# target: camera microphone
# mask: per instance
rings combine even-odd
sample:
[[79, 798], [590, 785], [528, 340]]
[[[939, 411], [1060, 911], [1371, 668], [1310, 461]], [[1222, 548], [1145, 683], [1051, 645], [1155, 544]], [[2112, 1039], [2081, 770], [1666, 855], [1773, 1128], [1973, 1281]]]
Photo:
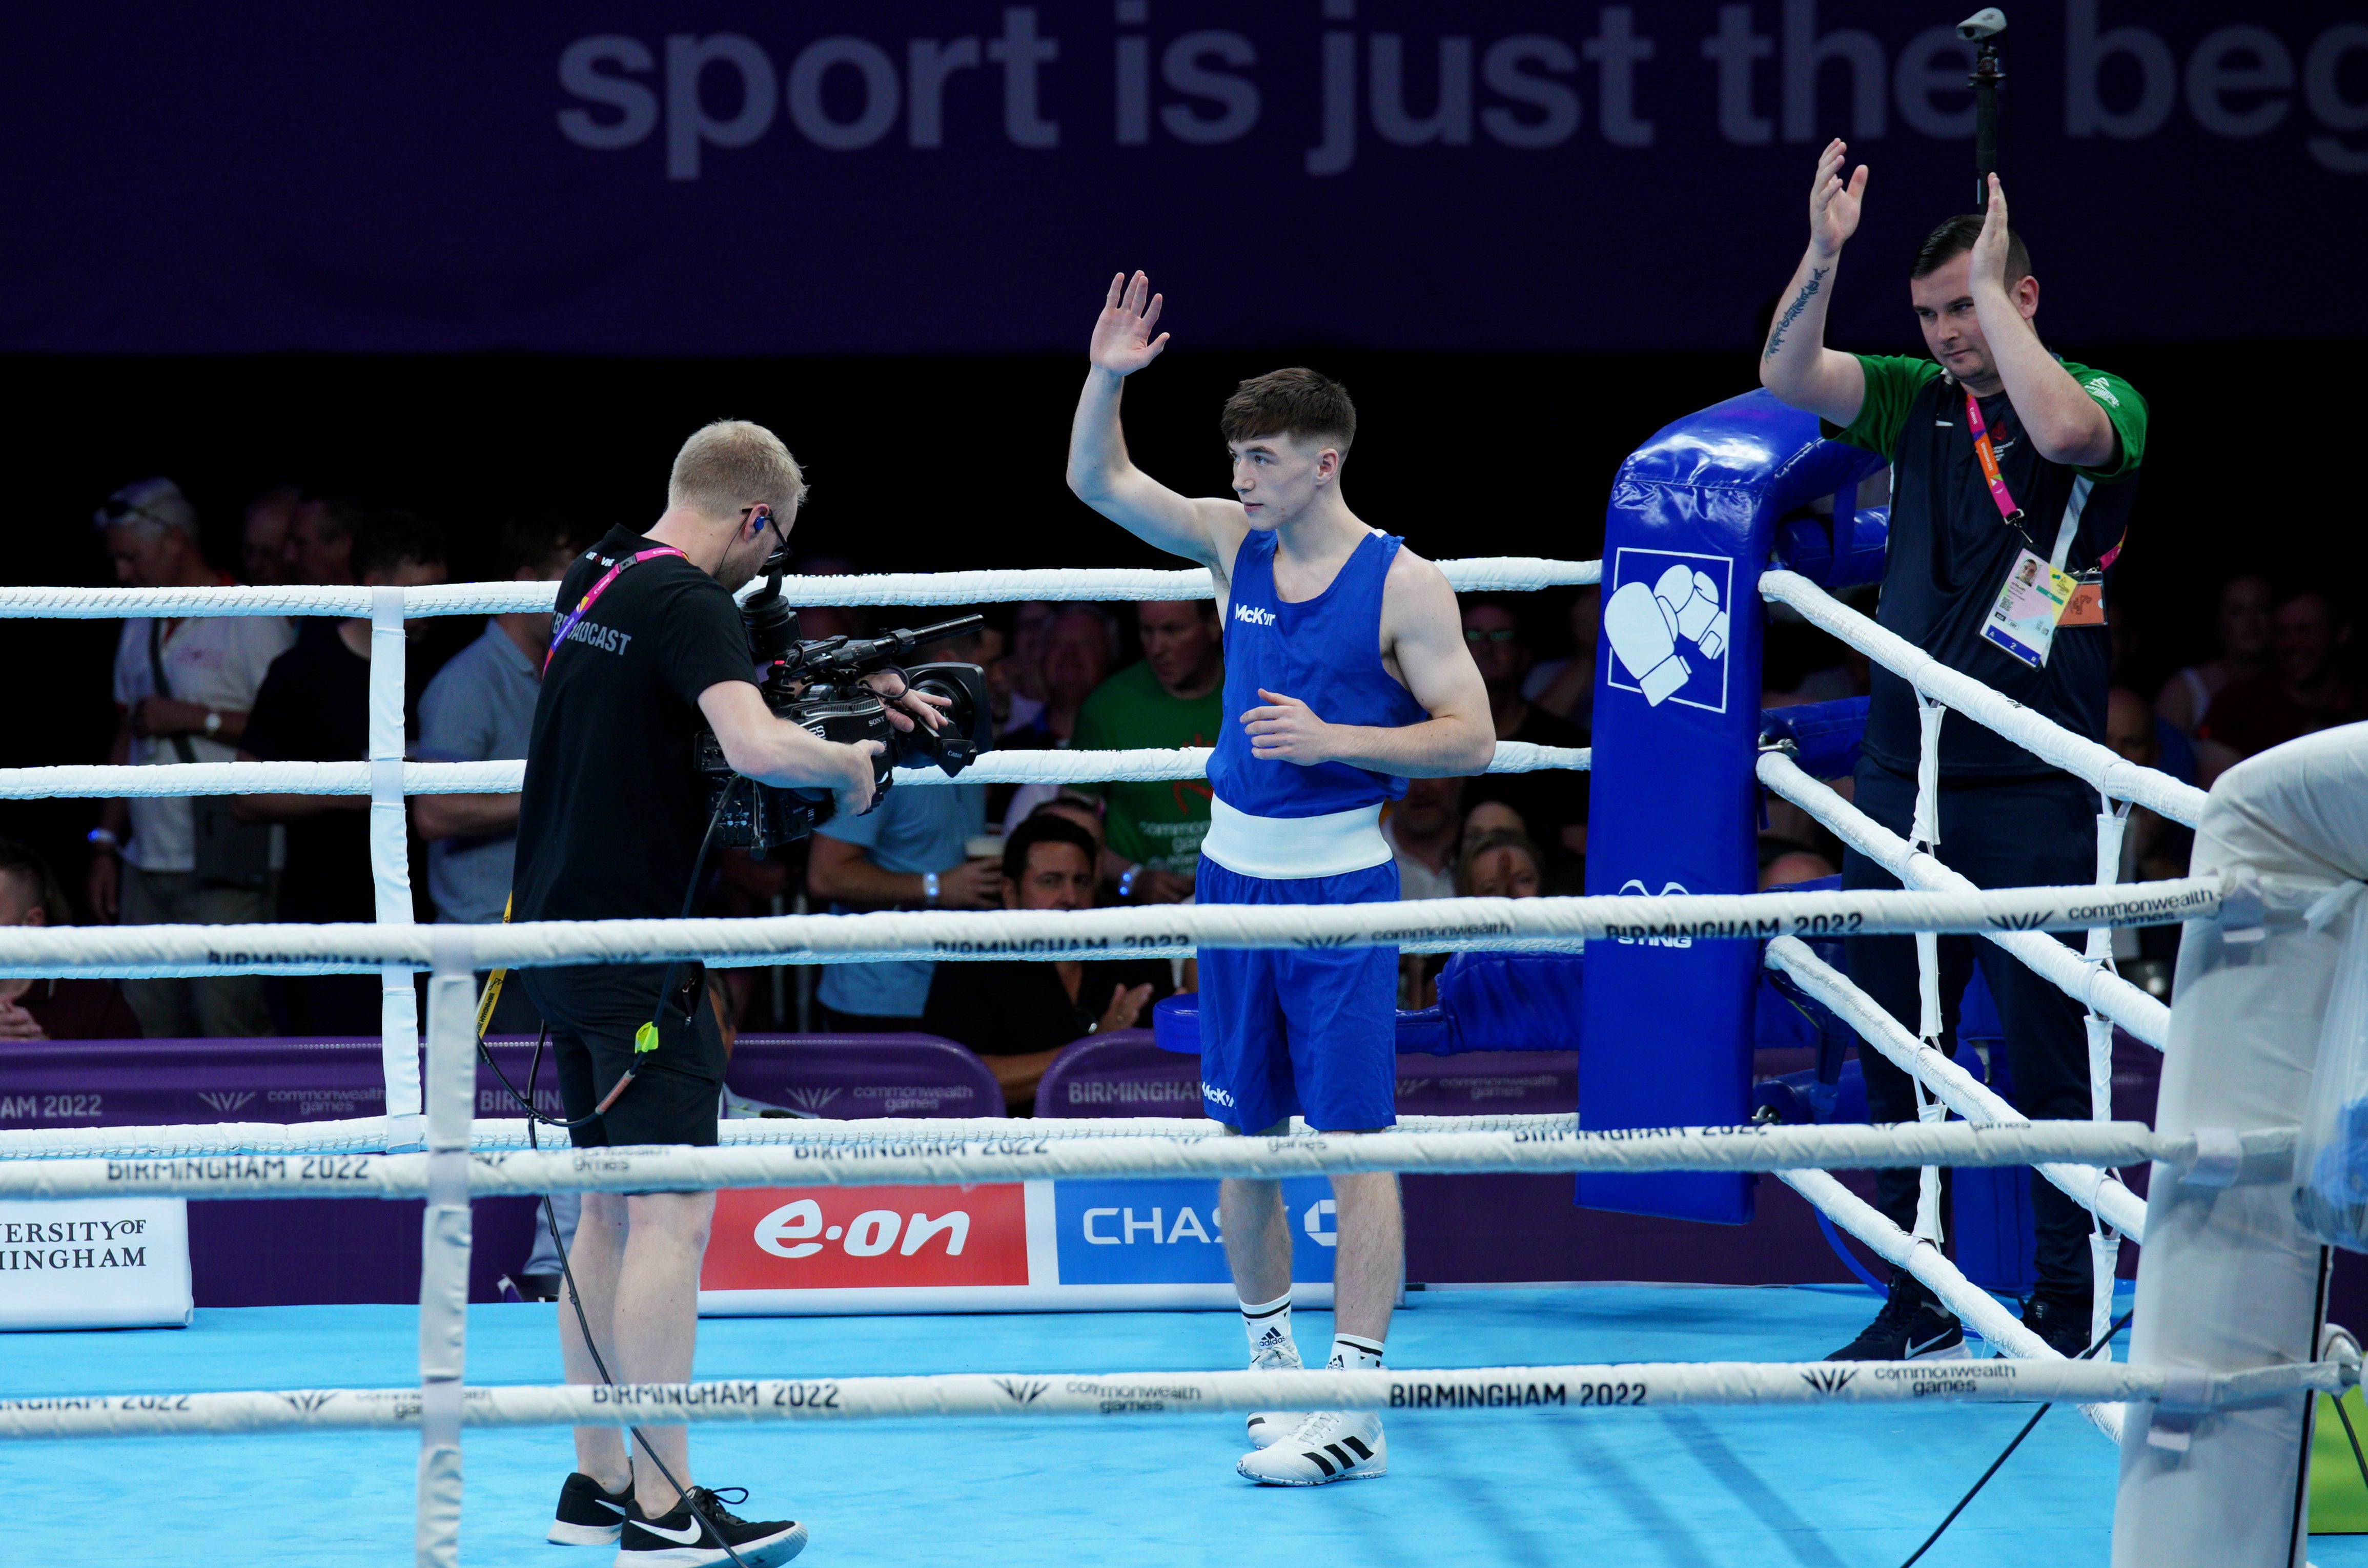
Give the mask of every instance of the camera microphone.
[[1958, 24], [1957, 29], [1961, 37], [1970, 41], [1994, 41], [2005, 36], [2008, 25], [2007, 19], [1999, 7], [1987, 7]]

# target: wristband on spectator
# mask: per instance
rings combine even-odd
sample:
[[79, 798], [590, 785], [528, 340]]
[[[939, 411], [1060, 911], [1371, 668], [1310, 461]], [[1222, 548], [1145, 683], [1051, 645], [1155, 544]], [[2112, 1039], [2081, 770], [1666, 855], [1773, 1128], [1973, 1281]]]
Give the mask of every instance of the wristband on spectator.
[[114, 833], [103, 827], [91, 829], [86, 835], [86, 842], [96, 848], [110, 854], [115, 853], [120, 847], [120, 841]]
[[1122, 902], [1131, 898], [1136, 881], [1143, 869], [1138, 866], [1131, 868], [1121, 874], [1117, 883], [1119, 897]]
[[933, 905], [939, 902], [940, 894], [940, 887], [939, 872], [931, 871], [922, 873], [923, 891], [925, 903]]

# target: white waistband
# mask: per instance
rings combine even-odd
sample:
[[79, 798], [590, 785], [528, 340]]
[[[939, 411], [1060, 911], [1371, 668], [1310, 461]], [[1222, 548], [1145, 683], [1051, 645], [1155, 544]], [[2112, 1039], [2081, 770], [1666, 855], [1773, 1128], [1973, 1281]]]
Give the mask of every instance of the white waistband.
[[1233, 808], [1221, 799], [1212, 799], [1212, 824], [1200, 847], [1203, 855], [1238, 874], [1271, 880], [1297, 880], [1346, 874], [1386, 864], [1394, 858], [1379, 827], [1381, 808], [1379, 803], [1312, 817], [1279, 818], [1256, 815]]

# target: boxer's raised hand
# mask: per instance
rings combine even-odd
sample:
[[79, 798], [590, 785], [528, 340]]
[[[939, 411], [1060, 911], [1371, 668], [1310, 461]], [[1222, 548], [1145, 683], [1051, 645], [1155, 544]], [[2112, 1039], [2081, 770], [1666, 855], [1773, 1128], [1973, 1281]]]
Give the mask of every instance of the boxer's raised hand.
[[1138, 271], [1130, 281], [1123, 273], [1115, 276], [1108, 291], [1105, 305], [1095, 324], [1089, 348], [1089, 360], [1094, 366], [1123, 377], [1148, 366], [1167, 346], [1168, 334], [1151, 335], [1163, 308], [1163, 297], [1150, 293], [1147, 274]]

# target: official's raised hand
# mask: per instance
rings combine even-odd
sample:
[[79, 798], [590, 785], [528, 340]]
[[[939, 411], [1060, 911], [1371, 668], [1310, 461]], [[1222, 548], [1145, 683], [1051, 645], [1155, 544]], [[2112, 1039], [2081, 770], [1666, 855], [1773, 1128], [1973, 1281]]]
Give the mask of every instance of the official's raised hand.
[[1970, 251], [1969, 279], [1975, 288], [1986, 283], [2004, 290], [2008, 284], [2006, 277], [2010, 234], [2006, 200], [1999, 176], [1993, 173], [1988, 177], [1988, 197], [1983, 226]]
[[1089, 348], [1089, 360], [1095, 367], [1126, 377], [1148, 365], [1167, 347], [1168, 334], [1152, 335], [1163, 307], [1163, 297], [1150, 292], [1147, 274], [1138, 271], [1130, 281], [1123, 273], [1115, 276], [1108, 291], [1105, 305], [1095, 324]]
[[1837, 138], [1820, 154], [1810, 206], [1812, 247], [1827, 256], [1836, 256], [1859, 227], [1868, 175], [1867, 165], [1860, 165], [1845, 182], [1842, 172], [1846, 165], [1847, 145]]

